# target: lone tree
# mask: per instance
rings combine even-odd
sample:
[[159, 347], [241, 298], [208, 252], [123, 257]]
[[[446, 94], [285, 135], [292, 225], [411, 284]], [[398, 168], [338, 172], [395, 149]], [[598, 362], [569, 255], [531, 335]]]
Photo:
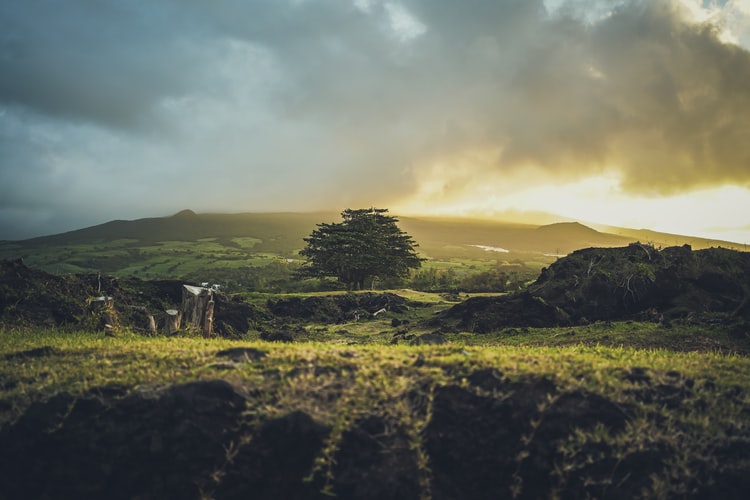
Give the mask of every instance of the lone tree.
[[414, 249], [418, 244], [397, 226], [398, 218], [387, 214], [387, 209], [368, 208], [355, 210], [347, 209], [342, 212], [343, 223], [320, 223], [305, 241], [308, 245], [299, 253], [308, 260], [300, 273], [305, 276], [316, 277], [334, 277], [346, 285], [348, 289], [363, 289], [366, 282], [372, 283], [376, 278], [407, 277], [410, 269], [419, 268], [423, 259], [419, 258]]

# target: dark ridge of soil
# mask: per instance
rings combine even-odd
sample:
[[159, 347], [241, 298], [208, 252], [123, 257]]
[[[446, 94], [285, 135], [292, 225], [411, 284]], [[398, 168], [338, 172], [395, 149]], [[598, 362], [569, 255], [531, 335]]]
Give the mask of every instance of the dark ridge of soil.
[[[421, 437], [428, 468], [419, 468], [418, 450], [403, 423], [373, 412], [355, 420], [341, 435], [329, 466], [315, 467], [331, 436], [331, 428], [298, 410], [279, 417], [255, 420], [249, 411], [251, 396], [220, 379], [196, 382], [148, 392], [128, 393], [124, 387], [99, 387], [78, 398], [65, 392], [31, 405], [19, 419], [0, 428], [0, 499], [43, 498], [198, 498], [235, 499], [326, 498], [325, 489], [339, 498], [420, 498], [428, 488], [433, 499], [546, 498], [636, 498], [651, 484], [652, 477], [661, 475], [675, 452], [670, 444], [657, 440], [629, 450], [618, 450], [612, 440], [583, 442], [573, 455], [562, 455], [560, 444], [567, 443], [576, 432], [605, 428], [611, 437], [620, 434], [631, 420], [630, 411], [604, 397], [583, 390], [559, 391], [549, 379], [528, 377], [511, 383], [497, 370], [485, 369], [469, 373], [467, 386], [417, 386], [402, 395], [415, 417], [428, 419]], [[688, 498], [743, 498], [750, 483], [747, 466], [750, 436], [737, 430], [731, 436], [706, 445], [706, 455], [697, 455], [685, 484], [676, 485]], [[669, 406], [676, 396], [694, 400], [690, 382], [676, 376], [657, 385], [642, 377], [637, 378], [635, 399]], [[744, 394], [727, 395], [741, 401]], [[658, 410], [650, 418], [662, 418]], [[426, 402], [432, 391], [432, 405]]]
[[445, 329], [456, 327], [477, 333], [487, 333], [510, 327], [547, 327], [586, 324], [593, 321], [638, 320], [661, 322], [668, 326], [672, 320], [707, 321], [739, 324], [738, 329], [743, 331], [750, 320], [750, 253], [718, 248], [692, 251], [689, 246], [666, 248], [660, 251], [648, 245], [633, 244], [622, 248], [590, 248], [576, 251], [543, 269], [538, 279], [525, 291], [505, 296], [472, 298], [444, 312], [428, 324]]
[[218, 295], [215, 299], [217, 302], [215, 311], [214, 326], [214, 332], [218, 335], [225, 338], [240, 338], [249, 330], [257, 330], [264, 324], [272, 320], [274, 316], [264, 308], [256, 305], [245, 302], [240, 297], [226, 297]]
[[17, 323], [25, 323], [48, 327], [77, 323], [86, 315], [86, 301], [81, 299], [89, 296], [88, 286], [79, 279], [67, 279], [27, 267], [20, 261], [3, 261], [0, 265], [0, 321], [12, 320]]
[[132, 498], [145, 494], [149, 498], [197, 498], [202, 487], [210, 485], [210, 471], [225, 460], [225, 448], [234, 436], [232, 432], [244, 408], [244, 400], [227, 382], [216, 380], [171, 387], [155, 398], [138, 395], [115, 399], [92, 395], [77, 399], [67, 394], [60, 394], [45, 402], [34, 403], [16, 423], [0, 432], [3, 452], [0, 461], [3, 488], [0, 497], [11, 499], [32, 498]]
[[[129, 393], [121, 387], [96, 388], [79, 398], [65, 393], [32, 404], [19, 419], [0, 428], [0, 500], [35, 498], [189, 499], [205, 497], [220, 499], [326, 498], [325, 490], [339, 498], [376, 498], [419, 499], [427, 490], [433, 499], [546, 498], [635, 498], [662, 473], [676, 451], [667, 442], [644, 440], [644, 446], [619, 451], [612, 440], [583, 442], [574, 455], [563, 456], [560, 445], [568, 442], [576, 432], [605, 428], [611, 437], [620, 434], [631, 420], [631, 411], [602, 396], [582, 390], [560, 391], [549, 379], [531, 377], [511, 383], [498, 370], [486, 369], [468, 374], [469, 386], [450, 385], [431, 387], [428, 383], [402, 395], [415, 417], [428, 419], [420, 436], [428, 467], [420, 468], [418, 450], [405, 424], [375, 410], [356, 419], [340, 436], [329, 465], [315, 466], [328, 447], [332, 428], [299, 410], [274, 418], [258, 418], [249, 410], [252, 388], [238, 388], [222, 380], [200, 381], [147, 392]], [[696, 455], [689, 477], [681, 479], [688, 498], [742, 498], [750, 485], [747, 457], [750, 435], [737, 427], [730, 436], [716, 440], [709, 456]], [[677, 377], [658, 385], [639, 377], [636, 397], [669, 403], [676, 394], [693, 397], [683, 390], [692, 384]], [[653, 420], [662, 418], [660, 410], [654, 410]]]

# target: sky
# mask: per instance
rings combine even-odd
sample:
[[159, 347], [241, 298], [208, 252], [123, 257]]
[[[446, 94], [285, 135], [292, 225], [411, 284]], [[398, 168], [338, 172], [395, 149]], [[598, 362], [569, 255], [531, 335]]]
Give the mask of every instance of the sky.
[[750, 243], [750, 0], [96, 0], [5, 0], [0, 3], [0, 239], [18, 239], [67, 231], [116, 219], [165, 216], [188, 208], [200, 213], [340, 210], [376, 206], [397, 215], [456, 215], [504, 219], [547, 211], [566, 219]]

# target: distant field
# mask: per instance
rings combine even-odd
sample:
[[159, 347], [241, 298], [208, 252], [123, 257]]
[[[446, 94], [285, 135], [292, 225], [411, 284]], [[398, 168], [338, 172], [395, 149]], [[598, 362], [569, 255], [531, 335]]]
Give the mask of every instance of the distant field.
[[[144, 279], [183, 279], [195, 281], [209, 281], [226, 285], [235, 290], [273, 288], [279, 291], [302, 262], [298, 253], [305, 245], [304, 240], [319, 223], [339, 221], [338, 214], [329, 213], [281, 214], [198, 214], [183, 212], [175, 216], [127, 221], [116, 221], [67, 233], [17, 242], [0, 242], [0, 259], [23, 259], [27, 265], [58, 274], [99, 272], [120, 277], [134, 276]], [[417, 241], [419, 253], [426, 258], [419, 281], [433, 287], [450, 282], [454, 284], [469, 276], [485, 272], [503, 272], [520, 282], [534, 279], [541, 269], [572, 250], [594, 246], [622, 246], [636, 240], [641, 233], [645, 240], [660, 245], [691, 243], [697, 248], [715, 243], [706, 240], [649, 232], [627, 231], [627, 236], [599, 232], [577, 223], [555, 224], [541, 227], [490, 221], [401, 217], [400, 226]]]
[[[226, 283], [231, 279], [235, 290], [242, 289], [241, 270], [249, 268], [265, 268], [272, 264], [291, 271], [305, 261], [297, 253], [303, 247], [284, 249], [279, 253], [261, 250], [260, 239], [252, 237], [238, 237], [230, 239], [204, 238], [194, 241], [159, 241], [145, 244], [133, 239], [124, 239], [86, 244], [70, 244], [58, 247], [44, 245], [20, 247], [14, 244], [0, 245], [0, 259], [15, 259], [23, 256], [24, 264], [56, 274], [66, 274], [99, 272], [109, 275], [121, 277], [135, 276], [144, 279], [188, 279]], [[420, 254], [427, 258], [421, 270], [428, 272], [432, 270], [438, 273], [450, 272], [455, 279], [500, 267], [510, 272], [520, 273], [528, 279], [535, 277], [541, 268], [556, 260], [539, 254], [518, 252], [499, 254], [472, 248], [447, 254], [440, 258], [433, 258], [420, 247]]]

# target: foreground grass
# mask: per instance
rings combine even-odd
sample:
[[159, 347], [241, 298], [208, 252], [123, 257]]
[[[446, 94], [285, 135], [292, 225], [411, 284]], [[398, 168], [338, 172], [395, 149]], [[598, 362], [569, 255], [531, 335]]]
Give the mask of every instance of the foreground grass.
[[[328, 443], [317, 458], [311, 474], [331, 476], [336, 452], [343, 433], [362, 417], [375, 413], [392, 421], [407, 432], [419, 459], [423, 497], [429, 497], [430, 467], [422, 443], [423, 432], [431, 416], [429, 411], [418, 413], [408, 401], [416, 392], [429, 402], [438, 387], [456, 385], [484, 397], [504, 398], [497, 388], [477, 386], [470, 381], [476, 373], [490, 373], [509, 387], [526, 380], [547, 380], [556, 386], [556, 393], [540, 404], [536, 427], [559, 394], [581, 391], [601, 396], [625, 409], [630, 416], [626, 430], [613, 436], [602, 426], [576, 433], [556, 445], [562, 459], [553, 471], [563, 488], [567, 475], [604, 458], [597, 453], [603, 443], [623, 458], [654, 448], [671, 450], [666, 471], [653, 477], [643, 496], [659, 498], [689, 493], [692, 463], [712, 463], [712, 452], [741, 436], [745, 446], [750, 430], [750, 357], [716, 352], [679, 352], [663, 349], [577, 344], [540, 347], [543, 333], [531, 331], [523, 344], [513, 335], [503, 336], [517, 345], [473, 345], [458, 333], [447, 344], [436, 346], [385, 345], [353, 345], [325, 342], [278, 344], [256, 340], [238, 341], [184, 337], [145, 337], [127, 333], [115, 338], [84, 332], [65, 333], [42, 329], [34, 332], [0, 332], [0, 429], [16, 420], [31, 404], [62, 392], [80, 396], [112, 386], [130, 393], [155, 393], [168, 385], [223, 378], [248, 396], [247, 417], [260, 421], [300, 410], [332, 428]], [[240, 360], [217, 356], [222, 350], [243, 347], [252, 355]], [[547, 331], [547, 339], [569, 339], [583, 332]]]
[[[716, 387], [750, 389], [750, 357], [710, 350], [680, 352], [683, 348], [635, 348], [622, 345], [608, 346], [602, 343], [612, 338], [598, 330], [581, 339], [586, 334], [566, 329], [487, 336], [460, 334], [448, 335], [449, 343], [437, 346], [386, 345], [387, 338], [375, 328], [369, 332], [349, 333], [349, 340], [362, 340], [366, 345], [318, 341], [288, 344], [269, 343], [259, 340], [235, 341], [194, 337], [150, 337], [129, 333], [116, 337], [86, 332], [59, 332], [51, 330], [0, 332], [0, 376], [5, 382], [0, 387], [0, 398], [18, 402], [63, 391], [82, 393], [92, 388], [115, 384], [135, 389], [221, 377], [242, 382], [264, 377], [270, 373], [299, 375], [301, 369], [327, 367], [330, 373], [357, 369], [359, 384], [377, 378], [384, 382], [402, 377], [428, 377], [437, 384], [459, 381], [473, 371], [490, 368], [498, 369], [511, 380], [531, 375], [548, 378], [563, 388], [581, 387], [616, 397], [628, 384], [623, 381], [622, 373], [645, 370], [657, 377], [691, 379], [691, 385], [707, 381]], [[218, 351], [239, 346], [257, 349], [267, 354], [261, 359], [250, 363], [228, 364], [215, 356]], [[329, 338], [345, 328], [339, 328], [332, 332], [314, 332], [309, 338]], [[700, 341], [714, 346], [719, 340], [692, 332]], [[668, 337], [659, 343], [675, 346], [674, 339]], [[683, 334], [683, 345], [689, 345]]]

